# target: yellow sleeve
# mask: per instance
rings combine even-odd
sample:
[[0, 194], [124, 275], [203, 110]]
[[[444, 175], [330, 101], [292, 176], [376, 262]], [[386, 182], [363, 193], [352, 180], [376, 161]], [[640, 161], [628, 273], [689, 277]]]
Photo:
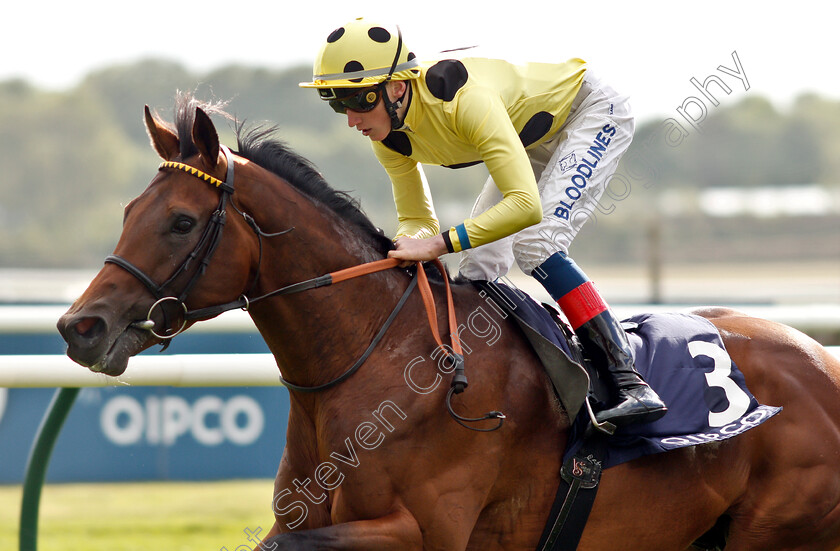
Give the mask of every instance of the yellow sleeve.
[[398, 217], [398, 226], [395, 238], [405, 236], [418, 239], [432, 237], [440, 233], [440, 225], [437, 218], [427, 180], [420, 164], [411, 159], [392, 151], [380, 143], [373, 142], [374, 151], [378, 159], [388, 174], [392, 184], [393, 194]]
[[486, 211], [450, 229], [448, 236], [454, 252], [482, 245], [513, 234], [540, 221], [542, 217], [542, 208], [536, 181], [529, 159], [503, 103], [497, 94], [478, 88], [471, 88], [462, 94], [453, 113], [455, 128], [463, 140], [475, 147], [503, 197], [501, 201]]

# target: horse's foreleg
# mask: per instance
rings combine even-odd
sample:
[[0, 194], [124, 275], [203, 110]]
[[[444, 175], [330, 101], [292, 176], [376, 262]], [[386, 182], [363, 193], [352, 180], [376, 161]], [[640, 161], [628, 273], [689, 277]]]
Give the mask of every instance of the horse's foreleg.
[[342, 523], [315, 529], [284, 533], [272, 536], [274, 529], [258, 548], [259, 551], [313, 550], [336, 551], [388, 551], [397, 549], [409, 551], [422, 549], [422, 535], [417, 521], [408, 512], [397, 512], [375, 519]]

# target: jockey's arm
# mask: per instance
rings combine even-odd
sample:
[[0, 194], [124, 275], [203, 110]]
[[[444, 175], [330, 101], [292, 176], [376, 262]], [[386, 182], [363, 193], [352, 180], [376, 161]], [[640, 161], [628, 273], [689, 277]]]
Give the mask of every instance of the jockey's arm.
[[458, 108], [457, 131], [464, 140], [473, 145], [503, 197], [498, 203], [449, 230], [448, 235], [453, 253], [475, 247], [501, 239], [539, 222], [542, 218], [542, 207], [534, 174], [528, 156], [505, 108], [498, 96], [483, 90], [470, 91], [469, 102], [462, 98]]
[[[498, 98], [491, 95], [475, 94], [460, 105], [456, 122], [458, 135], [470, 145], [485, 164], [503, 198], [491, 208], [438, 235], [439, 225], [434, 209], [428, 185], [420, 165], [412, 159], [380, 150], [378, 154], [391, 179], [400, 224], [397, 233], [397, 251], [391, 253], [393, 257], [409, 260], [429, 260], [447, 252], [456, 252], [489, 243], [515, 233], [540, 221], [542, 217], [542, 208], [534, 175], [527, 154], [507, 113]], [[408, 243], [403, 237], [425, 241], [422, 243]]]

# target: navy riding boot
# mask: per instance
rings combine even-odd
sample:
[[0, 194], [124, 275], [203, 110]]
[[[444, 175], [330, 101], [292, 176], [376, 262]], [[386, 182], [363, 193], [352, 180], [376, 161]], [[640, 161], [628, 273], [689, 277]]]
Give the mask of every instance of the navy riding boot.
[[641, 377], [635, 368], [631, 348], [624, 330], [593, 284], [575, 262], [562, 252], [557, 252], [531, 273], [557, 302], [578, 336], [587, 355], [594, 359], [600, 374], [611, 382], [616, 394], [609, 408], [596, 412], [596, 419], [599, 423], [608, 422], [616, 426], [655, 421], [665, 415], [667, 407], [657, 394]]

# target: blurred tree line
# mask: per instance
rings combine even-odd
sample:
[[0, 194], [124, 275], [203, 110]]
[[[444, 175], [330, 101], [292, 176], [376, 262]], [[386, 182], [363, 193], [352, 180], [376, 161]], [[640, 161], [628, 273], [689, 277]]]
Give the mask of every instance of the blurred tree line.
[[[346, 118], [337, 116], [310, 91], [299, 89], [297, 83], [311, 78], [308, 66], [279, 71], [231, 65], [200, 76], [168, 61], [149, 60], [92, 72], [77, 87], [62, 91], [44, 91], [18, 79], [0, 83], [0, 267], [98, 267], [118, 239], [124, 206], [144, 189], [160, 161], [150, 147], [141, 118], [146, 103], [170, 120], [175, 90], [196, 90], [199, 98], [229, 100], [228, 111], [249, 124], [277, 124], [279, 137], [316, 164], [333, 187], [353, 193], [374, 222], [391, 234], [397, 225], [389, 181], [371, 153], [368, 140], [346, 127]], [[602, 260], [631, 258], [638, 253], [638, 241], [650, 216], [665, 217], [658, 197], [662, 190], [695, 190], [718, 186], [767, 186], [818, 183], [840, 188], [840, 135], [831, 131], [840, 119], [840, 103], [806, 94], [783, 112], [761, 97], [749, 97], [739, 103], [710, 110], [699, 131], [685, 125], [690, 132], [678, 145], [668, 142], [662, 121], [641, 121], [626, 162], [618, 172], [629, 175], [626, 190], [612, 191], [616, 209], [605, 208], [581, 235], [583, 255]], [[456, 171], [437, 167], [426, 168], [443, 227], [458, 223], [465, 218], [486, 177], [486, 170], [481, 166]], [[688, 237], [702, 233], [703, 222], [689, 212], [690, 223], [679, 224]], [[226, 121], [216, 121], [224, 142], [234, 145], [232, 129]], [[776, 233], [790, 235], [791, 228], [781, 227]], [[727, 239], [714, 233], [712, 239]], [[769, 233], [764, 227], [756, 235]]]

